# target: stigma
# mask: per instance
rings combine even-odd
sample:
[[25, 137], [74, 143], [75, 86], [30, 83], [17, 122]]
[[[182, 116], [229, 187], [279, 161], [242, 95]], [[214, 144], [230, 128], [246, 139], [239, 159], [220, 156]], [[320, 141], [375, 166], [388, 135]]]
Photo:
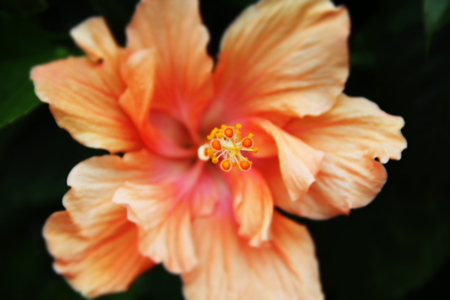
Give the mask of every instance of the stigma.
[[242, 153], [243, 151], [257, 153], [259, 149], [254, 147], [253, 134], [251, 133], [244, 137], [243, 137], [241, 132], [242, 126], [240, 123], [235, 126], [222, 125], [221, 128], [214, 128], [206, 138], [210, 141], [198, 149], [198, 155], [200, 159], [206, 161], [210, 159], [213, 163], [218, 164], [223, 171], [230, 172], [234, 166], [235, 167], [242, 171], [249, 171], [251, 168], [253, 163], [246, 157]]

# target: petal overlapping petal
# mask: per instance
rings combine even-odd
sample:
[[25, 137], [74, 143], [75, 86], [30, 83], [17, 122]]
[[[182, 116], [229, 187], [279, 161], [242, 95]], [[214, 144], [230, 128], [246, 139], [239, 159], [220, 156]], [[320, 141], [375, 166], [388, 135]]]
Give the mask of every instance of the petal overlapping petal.
[[[111, 155], [89, 159], [73, 169], [68, 180], [71, 189], [64, 197], [65, 212], [56, 212], [46, 223], [44, 233], [50, 253], [55, 257], [55, 269], [66, 277], [73, 287], [89, 297], [125, 290], [138, 275], [161, 261], [169, 271], [181, 274], [185, 283], [184, 294], [190, 300], [293, 299], [323, 300], [313, 242], [305, 227], [290, 220], [274, 209], [274, 204], [288, 212], [315, 219], [325, 219], [365, 205], [373, 199], [386, 181], [386, 172], [382, 164], [391, 158], [398, 159], [406, 143], [400, 131], [404, 119], [386, 114], [370, 101], [341, 95], [348, 72], [348, 46], [349, 23], [347, 9], [335, 7], [330, 0], [262, 0], [247, 9], [228, 30], [222, 42], [220, 60], [212, 76], [213, 60], [205, 53], [209, 37], [200, 17], [198, 0], [142, 0], [127, 30], [127, 49], [119, 49], [102, 18], [91, 18], [70, 32], [78, 44], [88, 54], [88, 58], [70, 58], [35, 68], [32, 73], [38, 96], [48, 103], [59, 125], [85, 145], [125, 153], [123, 157]], [[253, 167], [247, 173], [235, 168], [226, 174], [212, 164], [195, 158], [198, 148], [204, 141], [202, 135], [221, 123], [234, 124], [236, 120], [248, 130], [257, 148], [239, 148], [244, 141], [225, 140], [235, 147], [233, 151], [246, 151]], [[213, 156], [205, 143], [199, 152]]]
[[148, 48], [154, 49], [157, 63], [155, 78], [158, 83], [155, 87], [153, 108], [162, 110], [180, 120], [193, 134], [198, 128], [199, 118], [212, 95], [212, 82], [210, 78], [213, 65], [212, 60], [206, 53], [206, 47], [209, 40], [208, 32], [202, 24], [199, 12], [198, 0], [172, 0], [158, 1], [144, 0], [140, 4], [127, 30], [128, 40], [128, 48], [132, 50]]
[[155, 264], [140, 253], [138, 247], [138, 231], [135, 225], [127, 219], [127, 213], [125, 208], [112, 202], [113, 194], [124, 181], [134, 178], [140, 178], [145, 174], [147, 181], [158, 180], [159, 176], [168, 175], [157, 168], [161, 161], [159, 160], [150, 166], [142, 163], [152, 163], [152, 157], [147, 153], [141, 152], [127, 155], [124, 159], [117, 156], [110, 156], [96, 157], [83, 162], [76, 166], [69, 175], [68, 184], [73, 188], [64, 196], [64, 204], [68, 211], [56, 213], [49, 218], [44, 229], [44, 233], [50, 253], [55, 257], [55, 268], [57, 272], [64, 274], [73, 287], [89, 297], [126, 290], [131, 283], [140, 274]]
[[121, 75], [127, 87], [126, 95], [123, 95], [119, 102], [121, 106], [140, 130], [148, 123], [155, 82], [155, 74], [156, 64], [154, 51], [151, 49], [143, 49], [145, 50], [133, 51], [135, 52], [127, 51], [123, 53], [121, 67]]
[[236, 218], [239, 225], [239, 234], [250, 238], [250, 244], [253, 246], [260, 246], [262, 242], [269, 240], [270, 225], [271, 225], [274, 206], [270, 190], [265, 180], [255, 168], [245, 173], [238, 170], [233, 170], [230, 177], [231, 183], [231, 187], [233, 191], [233, 201]]
[[[200, 167], [204, 169], [202, 170], [196, 182], [190, 184], [193, 185], [192, 190], [186, 190], [188, 193], [187, 201], [190, 203], [189, 207], [193, 218], [198, 218], [207, 216], [212, 214], [216, 207], [219, 196], [219, 186], [227, 185], [223, 177], [222, 171], [217, 169], [216, 166], [206, 165]], [[190, 183], [185, 180], [187, 179], [180, 178], [184, 183], [185, 187]]]
[[166, 268], [173, 272], [179, 273], [191, 270], [198, 262], [191, 230], [191, 219], [195, 216], [209, 215], [214, 209], [218, 194], [213, 185], [209, 186], [212, 182], [203, 162], [198, 162], [190, 171], [177, 177], [167, 178], [161, 183], [152, 185], [147, 183], [139, 184], [129, 181], [116, 192], [113, 201], [128, 207], [128, 218], [140, 227], [140, 251], [157, 262], [163, 262]]
[[94, 18], [86, 21], [73, 30], [73, 35], [81, 46], [95, 59], [91, 60], [87, 58], [70, 58], [35, 67], [32, 71], [31, 77], [35, 84], [35, 92], [42, 101], [50, 104], [50, 108], [59, 126], [69, 131], [76, 140], [89, 147], [105, 149], [113, 153], [136, 150], [142, 148], [142, 143], [134, 125], [120, 107], [118, 101], [125, 88], [124, 84], [120, 77], [115, 56], [119, 51], [112, 38], [103, 20], [99, 18]]
[[296, 201], [306, 194], [310, 186], [315, 180], [315, 175], [319, 172], [324, 153], [311, 147], [303, 141], [281, 129], [270, 122], [266, 120], [259, 120], [254, 122], [269, 135], [272, 137], [278, 149], [278, 153], [279, 167], [281, 171], [281, 176], [288, 191], [291, 201]]
[[173, 190], [173, 186], [163, 184], [150, 186], [127, 183], [115, 193], [114, 202], [121, 204], [125, 204], [128, 209], [128, 218], [139, 226], [140, 230], [139, 246], [142, 253], [151, 258], [158, 263], [163, 262], [166, 268], [172, 272], [178, 273], [192, 269], [197, 263], [197, 259], [194, 245], [191, 234], [191, 218], [188, 207], [185, 202], [179, 203], [178, 195]]
[[[183, 172], [188, 166], [188, 162], [170, 160], [159, 157], [144, 150], [126, 154], [123, 158], [113, 155], [94, 157], [79, 164], [70, 172], [68, 179], [68, 185], [73, 188], [64, 196], [63, 201], [64, 205], [74, 219], [76, 224], [81, 223], [90, 224], [89, 221], [96, 222], [100, 217], [106, 221], [110, 218], [117, 218], [109, 210], [110, 203], [114, 194], [119, 187], [127, 181], [137, 181], [142, 180], [149, 183], [156, 183], [169, 176]], [[97, 226], [97, 231], [103, 231], [108, 229]], [[88, 217], [95, 212], [95, 218]]]
[[[406, 141], [400, 130], [404, 124], [403, 119], [383, 112], [377, 105], [363, 98], [352, 98], [345, 95], [341, 95], [332, 110], [318, 117], [307, 117], [301, 120], [297, 120], [288, 125], [285, 129], [309, 145], [326, 153], [316, 181], [311, 187], [307, 195], [294, 204], [284, 200], [276, 204], [288, 211], [307, 217], [318, 219], [328, 218], [340, 214], [348, 214], [350, 209], [367, 205], [379, 193], [387, 178], [385, 170], [381, 163], [385, 163], [390, 159], [400, 159], [402, 150], [406, 148]], [[380, 162], [376, 161], [376, 157]]]
[[389, 159], [393, 159], [397, 160], [401, 158], [401, 153], [406, 147], [406, 140], [402, 135], [400, 130], [404, 125], [404, 121], [401, 117], [389, 115], [380, 109], [375, 103], [363, 98], [350, 97], [343, 94], [339, 97], [335, 106], [332, 110], [318, 117], [308, 117], [300, 120], [296, 120], [286, 127], [287, 131], [291, 132], [308, 144], [315, 148], [328, 152], [341, 152], [362, 151], [372, 156], [372, 158], [378, 158], [382, 163], [386, 163]]
[[91, 17], [71, 30], [70, 34], [80, 48], [82, 48], [88, 55], [92, 61], [98, 61], [107, 60], [113, 67], [117, 68], [119, 60], [119, 54], [120, 50], [110, 32], [104, 18], [100, 17]]
[[192, 271], [182, 275], [184, 283], [184, 293], [187, 299], [206, 300], [212, 299], [219, 300], [229, 300], [252, 299], [264, 300], [283, 299], [309, 299], [314, 300], [323, 299], [318, 274], [318, 268], [312, 239], [304, 226], [299, 225], [275, 212], [271, 233], [272, 239], [270, 244], [257, 248], [250, 246], [247, 240], [237, 234], [238, 226], [233, 219], [231, 208], [221, 206], [213, 216], [195, 220], [193, 227], [198, 248], [199, 265]]
[[[148, 148], [161, 155], [171, 157], [186, 157], [191, 156], [196, 150], [187, 149], [186, 145], [179, 142], [185, 140], [189, 143], [189, 134], [181, 124], [171, 116], [162, 112], [152, 110], [152, 104], [155, 81], [156, 62], [155, 59], [155, 51], [151, 49], [145, 49], [132, 52], [128, 50], [123, 56], [121, 67], [121, 74], [128, 87], [120, 98], [119, 103], [138, 129], [142, 140]], [[170, 134], [174, 130], [168, 130], [171, 128], [177, 129], [175, 136]], [[164, 119], [161, 115], [165, 115]]]
[[74, 288], [91, 297], [103, 294], [126, 290], [130, 283], [142, 272], [154, 265], [153, 261], [142, 255], [138, 248], [139, 237], [137, 226], [127, 219], [127, 212], [125, 208], [112, 202], [113, 195], [119, 187], [129, 180], [144, 180], [151, 183], [157, 182], [162, 179], [185, 170], [187, 166], [186, 162], [169, 160], [157, 157], [146, 151], [127, 153], [123, 158], [112, 155], [91, 158], [77, 165], [71, 172], [68, 179], [68, 184], [72, 188], [65, 196], [63, 202], [68, 211], [55, 213], [48, 221], [44, 229], [44, 233], [50, 253], [56, 258], [55, 267], [58, 272], [65, 275]]
[[[73, 287], [87, 297], [93, 297], [127, 290], [132, 282], [141, 274], [156, 264], [139, 253], [137, 245], [138, 238], [136, 226], [127, 220], [125, 211], [122, 207], [122, 213], [120, 218], [108, 222], [95, 224], [88, 226], [81, 224], [75, 224], [69, 213], [65, 211], [54, 213], [48, 220], [44, 228], [44, 237], [46, 238], [49, 251], [56, 259], [54, 266], [56, 272], [64, 275]], [[93, 234], [92, 231], [97, 232], [95, 225], [105, 226], [109, 228], [107, 233]]]
[[286, 116], [301, 117], [307, 115], [319, 115], [332, 107], [336, 98], [342, 91], [348, 75], [348, 51], [347, 40], [349, 33], [349, 22], [346, 8], [337, 8], [328, 0], [265, 0], [247, 8], [228, 30], [223, 40], [217, 69], [215, 73], [216, 101], [213, 105], [210, 118], [212, 121], [223, 113], [226, 123], [229, 118], [246, 116], [258, 113], [267, 113], [268, 118], [274, 112], [282, 113]]

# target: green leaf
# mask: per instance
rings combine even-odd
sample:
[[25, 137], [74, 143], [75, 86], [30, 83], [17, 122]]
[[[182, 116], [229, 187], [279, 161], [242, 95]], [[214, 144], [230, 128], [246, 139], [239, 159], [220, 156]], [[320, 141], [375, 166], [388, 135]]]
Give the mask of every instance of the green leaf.
[[34, 93], [33, 86], [29, 78], [29, 74], [32, 67], [67, 55], [68, 51], [62, 47], [58, 47], [50, 35], [40, 29], [38, 25], [26, 18], [8, 15], [6, 12], [2, 11], [0, 17], [0, 39], [2, 42], [2, 54], [0, 57], [0, 95], [0, 128], [9, 123], [26, 114], [40, 104]]
[[450, 21], [450, 1], [446, 0], [424, 0], [424, 16], [425, 28], [427, 36], [427, 42], [429, 46], [435, 33], [444, 25]]

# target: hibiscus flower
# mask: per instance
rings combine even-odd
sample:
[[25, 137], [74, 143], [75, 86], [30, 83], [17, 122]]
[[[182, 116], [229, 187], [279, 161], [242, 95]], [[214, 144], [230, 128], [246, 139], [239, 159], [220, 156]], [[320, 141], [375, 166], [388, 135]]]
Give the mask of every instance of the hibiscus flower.
[[399, 159], [406, 143], [400, 131], [404, 123], [402, 118], [386, 114], [373, 103], [362, 98], [351, 98], [342, 93], [348, 73], [348, 46], [349, 23], [347, 9], [335, 6], [328, 0], [264, 0], [246, 9], [230, 27], [223, 38], [217, 64], [206, 53], [208, 34], [199, 17], [198, 0], [144, 0], [139, 5], [127, 31], [127, 45], [123, 49], [115, 43], [103, 18], [91, 18], [73, 29], [70, 34], [89, 57], [68, 58], [34, 68], [31, 76], [40, 99], [48, 104], [59, 126], [65, 129], [79, 142], [89, 147], [105, 149], [112, 154], [92, 158], [80, 163], [69, 173], [68, 184], [71, 188], [63, 200], [66, 211], [56, 212], [47, 221], [44, 232], [49, 251], [55, 258], [54, 269], [65, 277], [74, 289], [89, 297], [126, 290], [140, 274], [161, 262], [171, 272], [182, 275], [185, 297], [190, 300], [251, 299], [323, 299], [313, 241], [306, 228], [278, 212], [275, 207], [300, 216], [315, 219], [326, 219], [368, 204], [378, 193], [386, 180], [386, 172], [382, 164], [391, 159]]

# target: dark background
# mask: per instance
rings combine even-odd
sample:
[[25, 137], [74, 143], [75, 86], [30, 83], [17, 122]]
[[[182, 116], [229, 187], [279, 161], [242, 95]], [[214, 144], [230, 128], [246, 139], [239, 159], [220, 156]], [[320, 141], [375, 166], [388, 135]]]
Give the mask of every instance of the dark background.
[[[323, 222], [297, 220], [308, 225], [316, 242], [324, 290], [329, 300], [380, 300], [403, 299], [408, 300], [450, 298], [448, 288], [450, 277], [450, 57], [450, 1], [434, 0], [345, 0], [336, 2], [347, 6], [352, 17], [351, 54], [351, 72], [345, 93], [354, 96], [364, 96], [378, 103], [382, 109], [392, 114], [404, 116], [406, 123], [403, 133], [409, 142], [401, 161], [392, 161], [387, 164], [389, 179], [384, 189], [373, 203], [346, 216]], [[134, 10], [137, 0], [0, 0], [0, 295], [0, 299], [82, 299], [51, 268], [52, 258], [47, 254], [41, 231], [45, 220], [53, 212], [62, 209], [61, 198], [68, 188], [64, 182], [73, 165], [89, 157], [104, 152], [85, 148], [70, 138], [69, 134], [57, 127], [46, 105], [39, 104], [28, 77], [31, 66], [71, 55], [82, 55], [68, 36], [69, 29], [92, 15], [105, 15], [118, 41], [124, 43], [124, 29]], [[140, 278], [129, 292], [100, 298], [107, 300], [132, 299], [182, 299], [180, 279], [158, 267]], [[254, 0], [202, 0], [201, 5], [202, 15], [212, 35], [209, 51], [215, 56], [222, 33], [243, 8]]]

